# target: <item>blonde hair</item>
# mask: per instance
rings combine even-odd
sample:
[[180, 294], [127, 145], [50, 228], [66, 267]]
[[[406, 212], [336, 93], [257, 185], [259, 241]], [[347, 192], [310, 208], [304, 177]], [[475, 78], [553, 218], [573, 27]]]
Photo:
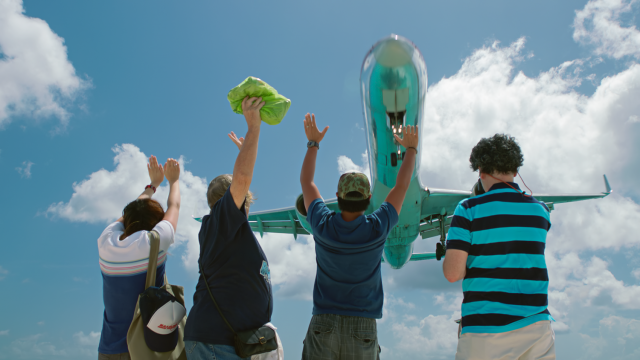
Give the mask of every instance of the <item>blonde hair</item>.
[[[207, 199], [209, 207], [212, 208], [218, 200], [222, 198], [230, 186], [232, 181], [232, 174], [223, 174], [213, 179], [210, 183], [208, 187], [207, 194]], [[250, 206], [254, 203], [254, 199], [252, 191], [248, 191], [245, 197], [245, 210], [248, 215]]]

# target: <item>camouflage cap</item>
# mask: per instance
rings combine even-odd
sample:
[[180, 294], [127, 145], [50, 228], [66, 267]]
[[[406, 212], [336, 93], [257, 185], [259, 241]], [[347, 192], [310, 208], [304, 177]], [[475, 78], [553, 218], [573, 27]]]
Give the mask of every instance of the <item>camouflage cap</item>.
[[[366, 175], [362, 173], [354, 172], [350, 172], [342, 175], [339, 180], [338, 187], [338, 197], [339, 197], [345, 200], [364, 200], [368, 198], [371, 194], [369, 181]], [[348, 196], [346, 195], [351, 192], [357, 192], [361, 194], [360, 196]]]

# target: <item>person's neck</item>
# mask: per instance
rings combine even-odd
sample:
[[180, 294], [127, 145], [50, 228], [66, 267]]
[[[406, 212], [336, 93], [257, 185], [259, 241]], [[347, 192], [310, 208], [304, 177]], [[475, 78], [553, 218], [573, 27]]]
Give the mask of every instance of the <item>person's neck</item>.
[[489, 191], [494, 184], [505, 182], [509, 182], [513, 183], [515, 174], [508, 174], [498, 173], [494, 172], [494, 173], [490, 175], [485, 173], [481, 173], [481, 181], [485, 192]]
[[342, 219], [347, 222], [350, 222], [354, 220], [363, 215], [364, 215], [364, 211], [358, 212], [350, 212], [342, 211], [341, 214]]

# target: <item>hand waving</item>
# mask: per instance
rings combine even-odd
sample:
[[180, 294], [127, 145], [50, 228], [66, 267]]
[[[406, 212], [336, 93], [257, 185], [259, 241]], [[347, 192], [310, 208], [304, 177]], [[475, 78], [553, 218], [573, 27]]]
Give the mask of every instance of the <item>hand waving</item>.
[[240, 150], [241, 150], [244, 143], [244, 137], [242, 137], [238, 138], [234, 132], [232, 130], [231, 132], [228, 136], [238, 148]]
[[304, 125], [305, 129], [305, 133], [309, 141], [314, 141], [318, 143], [323, 139], [325, 135], [329, 128], [327, 125], [321, 133], [316, 124], [315, 115], [307, 113], [305, 116]]
[[149, 175], [151, 181], [151, 185], [157, 188], [161, 184], [164, 179], [164, 170], [162, 166], [157, 162], [157, 158], [152, 155], [149, 159], [147, 166]]
[[242, 102], [242, 109], [248, 126], [251, 130], [251, 128], [260, 127], [262, 121], [260, 115], [260, 110], [265, 104], [261, 97], [251, 97], [253, 98], [246, 97]]
[[180, 165], [178, 161], [174, 159], [170, 158], [169, 158], [165, 164], [164, 167], [164, 175], [165, 173], [166, 178], [170, 184], [175, 182], [178, 181], [180, 173]]
[[414, 148], [417, 152], [419, 141], [418, 130], [418, 126], [409, 126], [404, 126], [403, 133], [403, 138], [400, 138], [398, 135], [394, 134], [396, 141], [406, 149], [410, 148]]

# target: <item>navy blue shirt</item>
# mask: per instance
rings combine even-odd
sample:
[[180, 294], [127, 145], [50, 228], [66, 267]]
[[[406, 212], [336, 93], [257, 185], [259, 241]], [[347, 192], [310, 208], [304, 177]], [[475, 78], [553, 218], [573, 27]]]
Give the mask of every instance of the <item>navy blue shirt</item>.
[[309, 205], [307, 219], [312, 228], [315, 242], [317, 269], [313, 295], [313, 315], [332, 314], [364, 317], [378, 319], [382, 317], [383, 297], [383, 290], [381, 276], [381, 258], [387, 236], [398, 221], [398, 215], [394, 207], [385, 201], [378, 210], [369, 215], [363, 215], [350, 222], [344, 221], [339, 213], [329, 210], [322, 199], [316, 199]]
[[[214, 204], [210, 214], [203, 218], [199, 236], [201, 251], [199, 261], [203, 268], [213, 295], [225, 316], [235, 331], [243, 331], [259, 327], [271, 321], [273, 307], [269, 268], [266, 256], [250, 228], [244, 206], [238, 209], [228, 188], [224, 196]], [[221, 318], [207, 290], [201, 275], [197, 284], [192, 307], [187, 319], [184, 337], [185, 341], [195, 341], [217, 345], [233, 345], [233, 334]]]

